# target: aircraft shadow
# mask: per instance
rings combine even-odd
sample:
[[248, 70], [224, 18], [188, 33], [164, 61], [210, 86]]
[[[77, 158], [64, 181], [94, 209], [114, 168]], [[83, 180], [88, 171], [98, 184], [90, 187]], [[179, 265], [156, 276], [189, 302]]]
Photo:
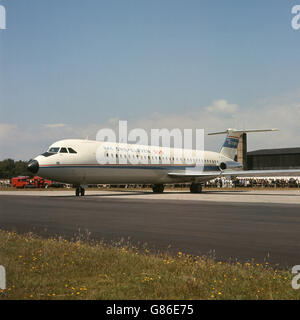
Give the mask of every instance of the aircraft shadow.
[[[254, 193], [248, 193], [248, 191], [247, 190], [243, 191], [239, 190], [239, 191], [234, 190], [230, 191], [225, 191], [219, 190], [221, 191], [204, 191], [199, 194], [198, 194], [200, 198], [202, 193], [207, 195], [211, 194], [215, 195], [219, 194], [232, 195], [236, 196], [237, 194], [241, 194], [244, 196], [258, 196], [282, 197], [291, 196], [295, 197], [299, 197], [300, 195], [296, 194], [264, 193], [260, 192]], [[84, 196], [85, 198], [100, 197], [112, 197], [119, 196], [117, 197], [138, 195], [145, 196], [146, 195], [151, 196], [156, 194], [150, 191], [118, 191], [116, 192], [108, 193], [104, 192], [97, 194], [87, 194]], [[187, 191], [169, 192], [168, 191], [163, 193], [164, 195], [173, 194], [189, 194], [191, 193]], [[75, 194], [71, 195], [53, 196], [59, 198], [63, 198], [76, 197]]]

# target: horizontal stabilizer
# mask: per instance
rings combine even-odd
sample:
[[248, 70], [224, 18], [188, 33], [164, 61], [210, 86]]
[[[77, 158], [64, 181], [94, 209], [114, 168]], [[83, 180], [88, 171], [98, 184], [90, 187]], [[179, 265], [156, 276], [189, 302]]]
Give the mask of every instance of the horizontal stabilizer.
[[269, 132], [278, 131], [278, 129], [250, 129], [246, 130], [240, 129], [234, 129], [230, 128], [225, 131], [219, 132], [210, 133], [207, 135], [212, 135], [227, 134], [226, 138], [221, 148], [221, 149], [220, 153], [224, 156], [228, 158], [233, 160], [235, 156], [238, 146], [240, 138], [244, 133], [250, 133]]
[[250, 133], [266, 132], [275, 131], [279, 131], [279, 130], [275, 128], [267, 129], [250, 129], [246, 130], [240, 129], [232, 129], [230, 128], [225, 131], [220, 132], [208, 133], [208, 135], [213, 135], [226, 134], [230, 134], [234, 133], [237, 134]]

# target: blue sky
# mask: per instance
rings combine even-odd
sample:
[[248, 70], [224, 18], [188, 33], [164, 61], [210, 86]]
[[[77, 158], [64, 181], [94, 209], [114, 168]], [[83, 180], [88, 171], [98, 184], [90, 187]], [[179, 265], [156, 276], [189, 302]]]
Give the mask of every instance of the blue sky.
[[[232, 126], [267, 125], [273, 127], [282, 124], [285, 130], [298, 125], [290, 123], [295, 117], [284, 123], [281, 112], [265, 122], [257, 124], [257, 113], [264, 110], [261, 117], [269, 115], [272, 108], [280, 111], [285, 105], [298, 113], [300, 90], [299, 68], [300, 64], [300, 32], [291, 28], [292, 6], [300, 2], [283, 0], [254, 0], [250, 1], [228, 0], [224, 1], [194, 0], [181, 1], [175, 0], [85, 0], [0, 0], [7, 10], [7, 30], [0, 30], [0, 146], [3, 150], [0, 157], [30, 157], [30, 152], [37, 152], [55, 139], [96, 133], [95, 128], [111, 123], [111, 119], [131, 120], [132, 125], [139, 124], [149, 125], [148, 119], [157, 114], [159, 119], [180, 119], [189, 114], [194, 117], [199, 115], [199, 128], [217, 129], [233, 122]], [[244, 114], [241, 118], [222, 112], [214, 112], [215, 122], [206, 115], [209, 106], [217, 106], [216, 101], [224, 101], [229, 105], [237, 105], [237, 114]], [[285, 135], [288, 146], [297, 146], [297, 140], [291, 140], [298, 132], [296, 127], [290, 136]], [[6, 141], [12, 142], [22, 135], [22, 148], [8, 146]], [[165, 120], [162, 124], [174, 127], [178, 123]], [[260, 147], [259, 140], [253, 140], [253, 148]], [[59, 130], [52, 131], [57, 123]], [[41, 135], [40, 141], [35, 135]]]

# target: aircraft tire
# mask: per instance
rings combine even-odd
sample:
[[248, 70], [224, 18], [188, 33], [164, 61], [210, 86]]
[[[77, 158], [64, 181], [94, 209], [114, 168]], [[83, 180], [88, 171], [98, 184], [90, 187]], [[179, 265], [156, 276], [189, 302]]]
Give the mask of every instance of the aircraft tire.
[[190, 192], [193, 193], [201, 193], [202, 191], [202, 185], [198, 183], [192, 183], [190, 187]]
[[152, 189], [154, 193], [163, 193], [164, 189], [164, 185], [162, 184], [156, 184], [158, 185], [153, 185]]
[[80, 195], [83, 196], [85, 195], [85, 189], [84, 188], [80, 188]]

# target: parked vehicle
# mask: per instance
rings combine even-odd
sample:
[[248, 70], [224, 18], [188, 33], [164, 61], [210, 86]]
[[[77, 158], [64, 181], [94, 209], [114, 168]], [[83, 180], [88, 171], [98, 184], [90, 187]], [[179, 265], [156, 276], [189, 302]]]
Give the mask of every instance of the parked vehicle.
[[51, 186], [52, 185], [52, 181], [45, 179], [42, 178], [38, 176], [33, 176], [35, 177], [31, 178], [27, 176], [20, 176], [12, 178], [12, 186], [16, 188], [47, 188]]

